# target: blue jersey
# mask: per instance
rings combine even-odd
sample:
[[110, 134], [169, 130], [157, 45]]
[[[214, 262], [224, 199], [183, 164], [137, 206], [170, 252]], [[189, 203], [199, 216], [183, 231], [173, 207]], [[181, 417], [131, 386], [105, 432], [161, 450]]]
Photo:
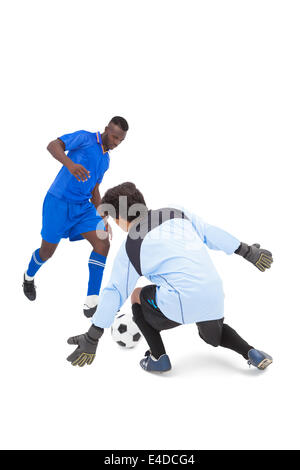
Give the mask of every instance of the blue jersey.
[[93, 133], [82, 130], [70, 134], [66, 134], [58, 138], [65, 144], [65, 150], [68, 151], [68, 156], [74, 163], [83, 165], [86, 170], [90, 171], [90, 177], [85, 182], [79, 181], [73, 176], [65, 166], [63, 166], [55, 179], [48, 192], [61, 199], [75, 203], [81, 203], [87, 201], [91, 198], [91, 193], [97, 183], [101, 183], [104, 175], [108, 168], [110, 159], [108, 152], [104, 152], [100, 132]]
[[[164, 315], [171, 320], [183, 324], [221, 319], [224, 315], [224, 298], [222, 282], [210, 257], [207, 248], [215, 250], [221, 250], [230, 256], [241, 245], [238, 239], [221, 229], [206, 223], [196, 215], [184, 209], [183, 210], [189, 220], [179, 218], [167, 221], [150, 231], [145, 237], [142, 244], [140, 256], [142, 273], [150, 282], [156, 285], [156, 303]], [[97, 326], [105, 328], [111, 325], [117, 312], [131, 294], [140, 276], [128, 258], [124, 240], [115, 259], [109, 283], [102, 291], [100, 296], [97, 310], [92, 319], [93, 323]]]

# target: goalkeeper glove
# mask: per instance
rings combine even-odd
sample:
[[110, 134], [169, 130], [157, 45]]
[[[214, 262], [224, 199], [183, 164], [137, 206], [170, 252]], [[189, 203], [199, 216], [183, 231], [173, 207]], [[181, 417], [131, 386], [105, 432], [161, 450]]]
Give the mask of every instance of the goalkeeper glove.
[[262, 272], [270, 268], [273, 261], [272, 254], [271, 252], [264, 249], [261, 249], [259, 244], [254, 244], [250, 246], [242, 242], [239, 247], [235, 252], [235, 253], [240, 255], [253, 264]]
[[76, 349], [72, 354], [68, 356], [67, 360], [74, 366], [79, 365], [77, 366], [82, 367], [86, 364], [91, 365], [95, 357], [99, 339], [100, 339], [104, 331], [103, 328], [96, 327], [94, 324], [89, 329], [87, 333], [78, 336], [70, 337], [67, 342], [71, 345], [79, 345]]

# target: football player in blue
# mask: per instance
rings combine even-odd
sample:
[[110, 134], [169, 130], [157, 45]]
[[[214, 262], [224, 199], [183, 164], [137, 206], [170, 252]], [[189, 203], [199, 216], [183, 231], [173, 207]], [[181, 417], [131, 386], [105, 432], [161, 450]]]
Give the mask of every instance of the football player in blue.
[[26, 297], [32, 301], [36, 299], [36, 288], [34, 280], [37, 272], [54, 253], [61, 239], [68, 238], [72, 241], [86, 239], [93, 247], [88, 263], [89, 271], [89, 279], [86, 300], [84, 306], [84, 314], [90, 318], [96, 310], [104, 270], [109, 248], [109, 239], [112, 233], [109, 226], [98, 213], [97, 209], [101, 203], [101, 198], [99, 190], [104, 174], [108, 170], [110, 160], [109, 151], [113, 150], [125, 139], [128, 129], [128, 122], [120, 116], [114, 116], [105, 128], [103, 133], [82, 130], [63, 135], [50, 143], [47, 148], [51, 155], [63, 165], [47, 193], [43, 204], [42, 239], [41, 246], [34, 251], [23, 279], [23, 290]]
[[[95, 356], [98, 343], [105, 328], [110, 327], [116, 314], [130, 295], [131, 298], [133, 318], [148, 343], [149, 349], [140, 363], [143, 369], [150, 372], [165, 372], [171, 369], [171, 363], [159, 332], [182, 325], [195, 323], [199, 335], [207, 344], [228, 348], [239, 354], [251, 364], [259, 369], [264, 369], [272, 363], [272, 357], [260, 350], [256, 349], [239, 336], [237, 332], [224, 321], [224, 297], [222, 281], [210, 257], [207, 249], [220, 250], [229, 255], [238, 254], [262, 272], [270, 268], [273, 260], [271, 251], [260, 248], [259, 244], [248, 245], [222, 229], [204, 222], [201, 218], [186, 209], [168, 208], [148, 210], [143, 196], [133, 183], [127, 182], [110, 189], [105, 193], [100, 210], [104, 215], [111, 215], [116, 222], [128, 235], [116, 256], [109, 283], [101, 292], [97, 309], [92, 318], [92, 325], [85, 334], [69, 338], [68, 343], [78, 347], [68, 358], [72, 365], [82, 366], [91, 364]], [[144, 276], [152, 283], [142, 288], [135, 287], [140, 276]]]

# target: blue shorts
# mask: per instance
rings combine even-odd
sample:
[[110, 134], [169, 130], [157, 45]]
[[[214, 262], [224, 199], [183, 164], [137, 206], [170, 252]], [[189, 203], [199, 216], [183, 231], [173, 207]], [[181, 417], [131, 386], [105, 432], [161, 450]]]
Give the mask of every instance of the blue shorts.
[[105, 226], [103, 220], [96, 210], [93, 204], [89, 201], [81, 203], [73, 203], [57, 198], [48, 192], [44, 200], [43, 207], [43, 220], [41, 234], [44, 241], [56, 244], [63, 238], [68, 238], [72, 241], [80, 240], [84, 238], [80, 234], [82, 233], [99, 230], [105, 230]]

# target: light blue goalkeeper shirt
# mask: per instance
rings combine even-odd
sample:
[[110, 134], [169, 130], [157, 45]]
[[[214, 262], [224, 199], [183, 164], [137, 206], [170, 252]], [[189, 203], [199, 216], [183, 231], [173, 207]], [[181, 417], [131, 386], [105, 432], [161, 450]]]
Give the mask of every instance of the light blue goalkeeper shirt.
[[[201, 218], [185, 209], [182, 209], [189, 220], [178, 218], [168, 220], [152, 230], [145, 237], [141, 246], [141, 269], [143, 274], [151, 283], [156, 284], [156, 304], [166, 317], [176, 322], [183, 324], [221, 319], [224, 315], [224, 295], [221, 279], [210, 257], [207, 249], [220, 250], [230, 255], [239, 247], [240, 241], [222, 229], [205, 223]], [[120, 247], [115, 259], [109, 283], [101, 292], [97, 309], [92, 319], [93, 324], [99, 327], [106, 328], [110, 327], [116, 314], [133, 291], [140, 276], [131, 263], [126, 253], [125, 240]]]

